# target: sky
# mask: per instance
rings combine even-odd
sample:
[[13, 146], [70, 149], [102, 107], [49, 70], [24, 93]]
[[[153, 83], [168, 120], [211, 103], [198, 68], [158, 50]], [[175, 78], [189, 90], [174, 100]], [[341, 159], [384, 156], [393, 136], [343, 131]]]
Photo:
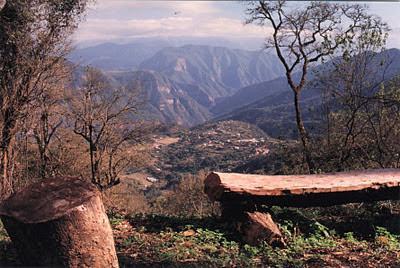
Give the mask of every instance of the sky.
[[[270, 29], [252, 24], [244, 26], [246, 5], [241, 1], [152, 1], [120, 0], [97, 0], [95, 4], [90, 7], [85, 20], [81, 24], [74, 38], [77, 44], [88, 45], [106, 42], [127, 43], [138, 38], [162, 37], [167, 38], [185, 37], [208, 38], [223, 38], [229, 40], [258, 40], [262, 45], [262, 38], [270, 33]], [[367, 2], [370, 8], [370, 12], [381, 17], [388, 23], [392, 30], [389, 38], [387, 47], [395, 47], [400, 48], [400, 22], [398, 18], [400, 11], [400, 2]], [[302, 5], [301, 1], [293, 4]]]

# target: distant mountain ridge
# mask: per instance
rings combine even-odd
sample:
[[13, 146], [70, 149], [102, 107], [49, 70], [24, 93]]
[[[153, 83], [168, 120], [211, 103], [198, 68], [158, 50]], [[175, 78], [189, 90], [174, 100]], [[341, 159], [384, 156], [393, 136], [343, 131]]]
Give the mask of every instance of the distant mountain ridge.
[[200, 46], [189, 45], [177, 48], [164, 48], [149, 59], [141, 63], [138, 69], [149, 70], [154, 70], [161, 73], [176, 82], [194, 85], [199, 87], [208, 97], [210, 106], [220, 99], [233, 94], [242, 87], [276, 78], [283, 74], [283, 69], [281, 65], [277, 64], [278, 60], [276, 56], [270, 55], [262, 51], [249, 51], [220, 47]]
[[137, 70], [141, 62], [153, 56], [156, 52], [169, 45], [167, 42], [157, 42], [153, 43], [143, 43], [123, 44], [105, 43], [90, 47], [73, 50], [69, 56], [69, 60], [81, 65], [89, 65], [93, 67], [107, 71], [114, 70], [122, 70], [126, 71], [131, 70]]

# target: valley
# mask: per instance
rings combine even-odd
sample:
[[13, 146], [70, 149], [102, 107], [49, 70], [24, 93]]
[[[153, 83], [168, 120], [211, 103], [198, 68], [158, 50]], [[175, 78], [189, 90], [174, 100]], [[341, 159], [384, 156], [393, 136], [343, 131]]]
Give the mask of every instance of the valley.
[[[223, 47], [214, 47], [202, 45], [189, 45], [170, 47], [160, 42], [160, 47], [148, 46], [139, 43], [134, 46], [127, 45], [107, 44], [76, 51], [71, 60], [80, 53], [90, 58], [115, 88], [124, 88], [135, 93], [140, 103], [140, 112], [130, 119], [157, 122], [163, 126], [164, 131], [154, 133], [151, 139], [144, 144], [148, 155], [147, 163], [138, 168], [132, 166], [122, 178], [122, 184], [129, 185], [151, 197], [159, 196], [175, 187], [188, 175], [206, 171], [239, 172], [269, 174], [279, 174], [288, 172], [294, 166], [298, 165], [299, 172], [304, 172], [299, 154], [292, 92], [288, 85], [278, 59], [264, 51], [248, 51]], [[301, 96], [301, 105], [308, 108], [303, 110], [304, 121], [306, 126], [314, 136], [323, 132], [324, 112], [323, 86], [319, 81], [328, 73], [334, 62], [328, 62], [314, 68], [309, 75], [309, 82]], [[379, 62], [390, 61], [385, 70], [375, 75], [371, 83], [377, 83], [380, 78], [388, 82], [400, 73], [400, 50], [390, 49], [379, 54], [374, 61], [377, 66]], [[113, 55], [101, 62], [104, 47], [114, 47], [108, 53], [116, 53], [120, 56]], [[117, 61], [119, 68], [114, 68], [108, 63], [124, 59], [126, 64]], [[144, 58], [136, 58], [135, 53], [141, 53]], [[286, 159], [284, 155], [291, 152], [292, 156]], [[140, 51], [144, 48], [148, 49], [145, 54]], [[295, 74], [296, 80], [300, 76]]]

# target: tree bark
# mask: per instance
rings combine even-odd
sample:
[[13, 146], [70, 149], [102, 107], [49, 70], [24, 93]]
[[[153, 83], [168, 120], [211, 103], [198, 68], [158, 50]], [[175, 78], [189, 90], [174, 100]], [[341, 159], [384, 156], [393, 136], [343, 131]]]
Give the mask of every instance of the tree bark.
[[296, 117], [296, 121], [299, 134], [302, 142], [303, 148], [304, 157], [305, 157], [309, 171], [310, 175], [311, 174], [315, 172], [315, 166], [312, 158], [310, 144], [309, 136], [304, 124], [303, 120], [299, 101], [300, 97], [300, 95], [299, 91], [294, 91], [294, 101]]
[[4, 120], [3, 125], [1, 131], [1, 141], [0, 152], [1, 156], [0, 163], [0, 171], [2, 175], [1, 182], [0, 200], [5, 200], [13, 191], [12, 179], [10, 175], [10, 165], [12, 152], [14, 144], [15, 134], [17, 122], [16, 120], [15, 111], [12, 107], [7, 107], [3, 113], [2, 117]]
[[20, 259], [23, 265], [32, 266], [71, 267], [118, 267], [118, 263], [111, 228], [101, 200], [101, 196], [96, 187], [89, 182], [74, 178], [43, 179], [9, 198], [0, 207], [0, 215], [6, 229], [17, 250]]

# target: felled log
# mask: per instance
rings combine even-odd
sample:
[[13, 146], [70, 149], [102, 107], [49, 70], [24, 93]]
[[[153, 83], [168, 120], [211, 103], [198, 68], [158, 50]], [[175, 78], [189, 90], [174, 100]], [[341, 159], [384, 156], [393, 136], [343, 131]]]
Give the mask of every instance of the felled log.
[[67, 267], [118, 267], [118, 264], [111, 227], [101, 200], [100, 192], [89, 182], [76, 178], [68, 178], [64, 177], [48, 180], [43, 180], [28, 187], [12, 196], [1, 204], [0, 209], [1, 219], [17, 251], [19, 258], [23, 265], [32, 266]]
[[379, 201], [384, 200], [395, 200], [400, 199], [400, 169], [381, 169], [377, 170], [356, 171], [325, 174], [301, 175], [293, 175], [287, 176], [275, 175], [271, 176], [228, 173], [212, 173], [205, 179], [205, 191], [210, 199], [228, 203], [240, 204], [244, 202], [253, 204], [264, 205], [273, 205], [295, 207], [329, 206], [350, 203]]
[[265, 241], [271, 245], [283, 247], [285, 243], [278, 227], [268, 213], [258, 212], [266, 207], [274, 205], [280, 206], [299, 207], [326, 206], [357, 202], [367, 202], [383, 200], [393, 200], [400, 199], [400, 169], [386, 169], [382, 170], [359, 171], [325, 174], [281, 176], [273, 176], [227, 173], [211, 173], [205, 180], [205, 191], [211, 200], [221, 201], [222, 216], [226, 221], [230, 221], [236, 225], [238, 230], [242, 233], [244, 241], [252, 245]]

